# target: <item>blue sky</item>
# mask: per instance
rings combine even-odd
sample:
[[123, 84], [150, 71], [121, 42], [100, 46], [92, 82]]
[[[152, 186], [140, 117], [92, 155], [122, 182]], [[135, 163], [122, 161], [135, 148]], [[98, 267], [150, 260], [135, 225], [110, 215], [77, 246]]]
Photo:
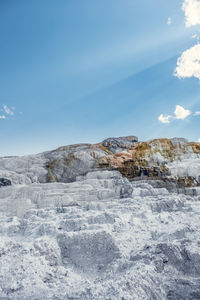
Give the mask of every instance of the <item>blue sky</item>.
[[[186, 26], [184, 12], [181, 8], [184, 1], [180, 0], [100, 0], [0, 0], [0, 110], [0, 118], [1, 140], [0, 155], [24, 155], [52, 149], [62, 145], [81, 142], [98, 142], [109, 136], [136, 135], [141, 140], [162, 137], [181, 136], [196, 141], [199, 137], [200, 116], [194, 113], [200, 111], [200, 82], [198, 76], [188, 76], [184, 75], [180, 78], [173, 75], [177, 64], [177, 60], [186, 49], [191, 49], [198, 41], [199, 26]], [[187, 117], [179, 118], [174, 112], [177, 105], [190, 112]], [[157, 119], [161, 114], [170, 118], [162, 122]]]

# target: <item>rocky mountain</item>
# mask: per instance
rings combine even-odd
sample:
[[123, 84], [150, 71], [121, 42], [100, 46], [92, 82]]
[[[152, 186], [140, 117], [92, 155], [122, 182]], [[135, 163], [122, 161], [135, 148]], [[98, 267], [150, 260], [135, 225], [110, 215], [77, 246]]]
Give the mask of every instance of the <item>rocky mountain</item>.
[[0, 253], [0, 300], [7, 299], [35, 299], [111, 300], [154, 299], [158, 300], [169, 299], [200, 299], [200, 237], [199, 232], [200, 194], [200, 143], [192, 143], [180, 138], [151, 140], [147, 142], [139, 142], [136, 136], [109, 138], [98, 144], [81, 144], [66, 146], [39, 154], [20, 157], [0, 157], [0, 230], [1, 234]]

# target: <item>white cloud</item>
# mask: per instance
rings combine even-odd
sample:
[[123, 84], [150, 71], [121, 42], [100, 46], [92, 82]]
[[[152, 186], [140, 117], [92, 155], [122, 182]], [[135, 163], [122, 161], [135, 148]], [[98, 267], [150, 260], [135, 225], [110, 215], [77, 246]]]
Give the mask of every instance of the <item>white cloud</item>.
[[170, 25], [171, 25], [172, 21], [171, 17], [169, 17], [167, 21], [167, 24]]
[[[199, 79], [200, 81], [200, 45], [199, 43], [194, 46], [183, 52], [181, 56], [178, 58], [177, 62], [177, 66], [175, 70], [174, 75], [178, 77], [179, 78], [186, 78], [195, 77]], [[182, 10], [184, 11], [185, 15], [185, 23], [186, 27], [197, 26], [195, 25], [200, 25], [200, 0], [185, 0], [183, 1]], [[193, 34], [193, 38], [197, 39], [199, 42], [199, 36], [198, 38], [197, 34]]]
[[196, 111], [194, 114], [194, 116], [196, 116], [200, 115], [200, 111]]
[[196, 141], [200, 143], [200, 138]]
[[3, 105], [3, 109], [6, 114], [11, 115], [12, 115], [13, 117], [14, 113], [7, 105]]
[[195, 77], [199, 79], [200, 79], [200, 44], [198, 44], [187, 50], [182, 53], [181, 57], [178, 58], [177, 65], [174, 75], [178, 77], [179, 78], [186, 78]]
[[6, 116], [4, 115], [0, 115], [0, 119], [6, 119]]
[[182, 120], [188, 117], [191, 113], [191, 111], [183, 108], [182, 106], [178, 105], [177, 104], [174, 112], [175, 118], [176, 119], [180, 119]]
[[[159, 115], [158, 120], [162, 123], [169, 123], [174, 119], [184, 120], [185, 119], [192, 113], [190, 110], [185, 109], [181, 106], [180, 105], [176, 105], [174, 113], [174, 116], [170, 115], [166, 115], [162, 114]], [[196, 112], [195, 115], [196, 115], [200, 114], [200, 112]]]
[[185, 21], [186, 27], [190, 27], [192, 26], [199, 25], [200, 23], [200, 1], [198, 0], [184, 0], [182, 7], [183, 12], [184, 10], [185, 16]]
[[169, 123], [170, 123], [170, 119], [173, 117], [169, 115], [165, 115], [161, 114], [158, 118], [158, 120], [162, 123], [166, 123], [164, 124]]

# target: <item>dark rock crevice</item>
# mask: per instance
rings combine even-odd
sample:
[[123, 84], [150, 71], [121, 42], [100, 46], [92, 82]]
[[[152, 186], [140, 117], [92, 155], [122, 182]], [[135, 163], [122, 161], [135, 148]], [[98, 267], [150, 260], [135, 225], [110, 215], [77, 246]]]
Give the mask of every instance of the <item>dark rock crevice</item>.
[[0, 178], [0, 187], [10, 186], [11, 185], [11, 181], [8, 179], [4, 178]]

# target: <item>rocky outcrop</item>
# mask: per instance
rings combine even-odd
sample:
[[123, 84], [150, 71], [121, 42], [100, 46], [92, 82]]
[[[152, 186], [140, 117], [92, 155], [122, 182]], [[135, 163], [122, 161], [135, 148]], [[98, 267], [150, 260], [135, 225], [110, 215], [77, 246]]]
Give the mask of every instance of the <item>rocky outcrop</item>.
[[105, 139], [102, 143], [102, 146], [106, 147], [110, 152], [114, 153], [119, 152], [125, 149], [129, 149], [131, 146], [137, 142], [138, 142], [138, 138], [135, 136], [128, 136], [126, 137], [113, 138], [109, 138]]
[[116, 171], [96, 171], [90, 172], [86, 175], [77, 177], [75, 182], [67, 183], [47, 183], [39, 184], [35, 183], [26, 185], [13, 185], [4, 189], [0, 189], [0, 212], [6, 213], [9, 215], [16, 215], [20, 217], [28, 210], [46, 207], [53, 208], [57, 207], [58, 211], [62, 211], [63, 207], [74, 204], [75, 206], [80, 201], [97, 201], [101, 202], [103, 200], [115, 198], [116, 199], [124, 199], [122, 198], [132, 197], [133, 188], [131, 183], [118, 172]]
[[199, 165], [200, 159], [200, 147], [198, 143], [188, 143], [186, 139], [181, 138], [165, 139], [158, 139], [147, 142], [139, 142], [135, 136], [127, 136], [129, 137], [112, 138], [108, 138], [101, 143], [92, 145], [88, 144], [70, 146], [66, 147], [61, 147], [45, 156], [50, 160], [46, 167], [48, 171], [47, 182], [67, 182], [74, 181], [76, 176], [85, 174], [93, 169], [100, 167], [100, 168], [113, 169], [117, 170], [123, 175], [129, 179], [146, 178], [150, 178], [156, 180], [162, 180], [166, 181], [166, 179], [177, 182], [177, 188], [181, 187], [182, 183], [186, 187], [191, 187], [198, 186], [200, 181], [200, 169]]
[[54, 182], [61, 182], [65, 183], [75, 181], [77, 176], [86, 175], [87, 173], [97, 169], [117, 170], [124, 176], [131, 180], [142, 179], [163, 180], [163, 182], [171, 181], [176, 182], [178, 189], [182, 184], [186, 187], [194, 187], [199, 185], [200, 181], [200, 143], [190, 143], [186, 140], [181, 138], [167, 139], [157, 139], [146, 142], [139, 142], [136, 136], [127, 136], [129, 137], [109, 138], [98, 144], [79, 144], [60, 147], [52, 151], [48, 151], [40, 154], [21, 157], [10, 157], [0, 158], [0, 177], [9, 179], [14, 184], [24, 184]]
[[166, 179], [176, 181], [178, 186], [183, 185], [187, 187], [191, 187], [198, 186], [200, 182], [200, 143], [188, 143], [186, 139], [175, 138], [173, 139], [158, 139], [145, 142], [135, 143], [127, 150], [104, 156], [99, 161], [99, 167], [104, 168], [112, 168], [116, 169], [125, 176], [130, 179], [141, 178], [149, 178], [157, 180], [159, 179], [166, 181]]
[[1, 300], [42, 299], [111, 300], [133, 300], [198, 299], [200, 288], [200, 245], [199, 218], [200, 208], [199, 165], [199, 143], [189, 143], [183, 139], [162, 139], [145, 142], [139, 142], [133, 137], [111, 139], [94, 145], [82, 144], [67, 146], [39, 154], [22, 157], [0, 158], [0, 173], [4, 187], [0, 189], [0, 296]]

